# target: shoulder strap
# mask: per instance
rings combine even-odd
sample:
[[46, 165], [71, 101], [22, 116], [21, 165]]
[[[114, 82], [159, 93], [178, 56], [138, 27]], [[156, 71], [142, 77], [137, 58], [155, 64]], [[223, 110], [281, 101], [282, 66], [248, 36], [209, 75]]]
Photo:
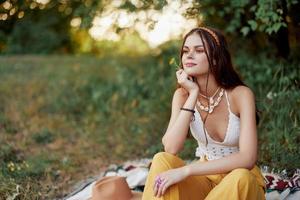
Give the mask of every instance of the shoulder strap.
[[228, 97], [226, 89], [225, 91], [225, 95], [228, 107], [230, 110], [230, 103]]

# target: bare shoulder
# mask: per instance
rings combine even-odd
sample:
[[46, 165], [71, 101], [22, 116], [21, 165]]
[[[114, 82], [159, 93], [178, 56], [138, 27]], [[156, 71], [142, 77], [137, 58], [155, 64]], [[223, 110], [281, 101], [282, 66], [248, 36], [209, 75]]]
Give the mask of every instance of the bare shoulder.
[[249, 87], [245, 86], [238, 86], [231, 90], [231, 96], [232, 100], [236, 106], [238, 111], [239, 112], [242, 107], [252, 104], [255, 104], [255, 96], [253, 92]]
[[232, 96], [234, 99], [235, 100], [249, 99], [249, 98], [253, 99], [255, 95], [254, 94], [252, 90], [249, 87], [245, 86], [241, 86], [243, 85], [239, 86], [238, 86], [233, 89], [232, 90], [231, 92]]

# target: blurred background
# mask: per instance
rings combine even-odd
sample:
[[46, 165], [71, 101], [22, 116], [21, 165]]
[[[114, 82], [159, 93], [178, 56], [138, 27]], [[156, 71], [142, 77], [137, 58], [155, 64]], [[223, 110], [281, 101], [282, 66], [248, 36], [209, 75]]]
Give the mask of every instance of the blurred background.
[[[260, 0], [256, 1], [244, 0], [219, 1], [211, 0], [112, 0], [1, 0], [0, 6], [0, 199], [49, 199], [60, 198], [69, 193], [74, 184], [90, 176], [97, 174], [108, 165], [134, 159], [150, 158], [157, 152], [162, 150], [161, 138], [166, 130], [170, 115], [172, 95], [176, 87], [175, 71], [179, 61], [179, 52], [183, 35], [194, 27], [205, 25], [221, 29], [226, 36], [232, 55], [234, 65], [245, 81], [255, 92], [261, 119], [258, 127], [259, 141], [259, 165], [289, 172], [300, 166], [300, 130], [299, 126], [300, 92], [300, 2], [295, 0]], [[193, 139], [188, 139], [180, 156], [185, 159], [194, 159], [196, 143]]]

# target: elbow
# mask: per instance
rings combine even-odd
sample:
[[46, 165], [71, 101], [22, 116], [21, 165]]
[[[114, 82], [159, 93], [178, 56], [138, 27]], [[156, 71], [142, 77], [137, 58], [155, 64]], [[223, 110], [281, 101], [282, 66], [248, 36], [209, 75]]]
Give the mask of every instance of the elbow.
[[164, 151], [168, 153], [173, 155], [177, 155], [177, 154], [179, 151], [173, 148], [170, 148], [164, 147]]
[[245, 168], [249, 170], [252, 170], [255, 166], [256, 163], [254, 162], [249, 162], [245, 164]]
[[244, 157], [246, 158], [244, 162], [244, 167], [249, 170], [253, 169], [255, 167], [257, 159], [255, 155], [255, 157], [250, 157], [252, 156], [248, 157]]
[[242, 168], [244, 168], [250, 170], [254, 168], [256, 164], [257, 160], [257, 156], [256, 153], [250, 153], [246, 151], [241, 151], [237, 154], [239, 154], [238, 158], [239, 162], [238, 166]]
[[173, 155], [177, 155], [179, 153], [182, 148], [181, 147], [177, 147], [172, 144], [164, 143], [163, 141], [164, 151]]

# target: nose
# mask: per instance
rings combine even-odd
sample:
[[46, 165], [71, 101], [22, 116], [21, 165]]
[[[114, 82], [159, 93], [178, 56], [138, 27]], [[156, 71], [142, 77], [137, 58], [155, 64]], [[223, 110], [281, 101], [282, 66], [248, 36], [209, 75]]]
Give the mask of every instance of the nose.
[[194, 50], [193, 52], [192, 50], [188, 52], [187, 58], [193, 58], [194, 56]]

